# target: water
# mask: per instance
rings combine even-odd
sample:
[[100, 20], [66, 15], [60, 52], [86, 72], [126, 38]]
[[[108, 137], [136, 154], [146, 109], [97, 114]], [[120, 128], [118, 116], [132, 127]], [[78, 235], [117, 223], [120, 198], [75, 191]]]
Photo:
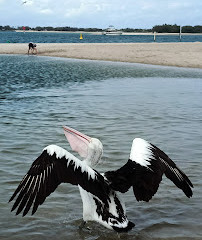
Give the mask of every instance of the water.
[[[60, 32], [62, 33], [48, 32], [8, 32], [0, 31], [0, 43], [5, 43], [9, 42], [14, 43], [26, 43], [30, 42], [43, 43], [81, 43], [79, 42], [86, 43], [122, 43], [145, 42], [153, 42], [155, 38], [151, 35], [122, 35], [118, 36], [114, 35], [97, 35], [85, 33], [83, 35], [83, 40], [80, 40], [80, 33], [68, 33]], [[179, 42], [179, 36], [175, 35], [160, 35], [156, 37], [156, 42]], [[202, 35], [182, 35], [182, 42], [202, 42]]]
[[0, 146], [1, 157], [0, 172], [0, 239], [6, 240], [33, 239], [85, 239], [89, 240], [102, 239], [118, 239], [117, 234], [95, 223], [88, 223], [89, 229], [78, 230], [82, 220], [82, 204], [77, 187], [66, 184], [61, 185], [45, 202], [33, 217], [29, 215], [23, 218], [10, 211], [12, 205], [8, 201], [19, 182], [29, 168], [34, 159], [39, 155], [44, 147], [50, 144], [57, 144], [71, 152], [70, 147], [63, 134], [62, 125], [68, 125], [91, 136], [97, 137], [104, 143], [104, 154], [103, 159], [96, 169], [101, 172], [120, 167], [127, 161], [132, 141], [134, 137], [141, 137], [155, 144], [167, 153], [190, 178], [194, 185], [194, 197], [189, 199], [167, 179], [164, 178], [157, 193], [149, 203], [137, 202], [130, 190], [125, 196], [128, 218], [136, 224], [135, 228], [127, 234], [120, 234], [119, 238], [128, 240], [133, 239], [162, 239], [171, 240], [202, 239], [201, 221], [202, 217], [202, 182], [201, 151], [202, 129], [202, 70], [123, 63], [88, 61], [31, 56], [0, 55]]

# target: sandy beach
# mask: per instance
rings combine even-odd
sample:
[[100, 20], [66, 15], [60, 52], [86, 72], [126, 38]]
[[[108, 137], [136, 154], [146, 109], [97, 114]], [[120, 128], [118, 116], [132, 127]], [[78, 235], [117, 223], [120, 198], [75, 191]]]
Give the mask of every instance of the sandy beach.
[[[113, 61], [125, 62], [140, 63], [157, 65], [172, 66], [183, 67], [198, 68], [202, 68], [202, 43], [200, 42], [190, 43], [181, 42], [177, 43], [37, 43], [38, 56], [44, 56], [61, 57], [83, 59]], [[27, 54], [28, 44], [22, 43], [0, 43], [0, 54]]]

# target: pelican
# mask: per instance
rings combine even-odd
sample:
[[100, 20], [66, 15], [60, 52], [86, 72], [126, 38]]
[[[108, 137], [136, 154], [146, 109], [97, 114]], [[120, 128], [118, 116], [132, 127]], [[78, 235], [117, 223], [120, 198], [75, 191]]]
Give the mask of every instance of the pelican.
[[177, 187], [181, 189], [189, 199], [192, 195], [192, 184], [188, 177], [176, 165], [166, 154], [154, 145], [140, 138], [133, 139], [131, 150], [128, 161], [118, 170], [110, 171], [101, 174], [94, 169], [102, 157], [103, 149], [103, 145], [98, 139], [90, 137], [78, 131], [64, 125], [64, 133], [73, 151], [77, 152], [84, 160], [82, 161], [64, 149], [56, 145], [50, 145], [44, 148], [41, 154], [32, 164], [30, 168], [11, 197], [9, 202], [16, 199], [11, 211], [17, 209], [16, 215], [22, 212], [22, 216], [26, 215], [32, 206], [32, 215], [36, 212], [39, 206], [43, 204], [46, 198], [62, 183], [69, 183], [78, 186], [83, 204], [83, 217], [84, 223], [88, 221], [95, 221], [110, 229], [120, 232], [126, 232], [132, 229], [136, 225], [127, 219], [125, 204], [120, 195], [126, 192], [132, 187], [136, 200], [148, 202], [154, 195], [157, 191], [164, 173]]

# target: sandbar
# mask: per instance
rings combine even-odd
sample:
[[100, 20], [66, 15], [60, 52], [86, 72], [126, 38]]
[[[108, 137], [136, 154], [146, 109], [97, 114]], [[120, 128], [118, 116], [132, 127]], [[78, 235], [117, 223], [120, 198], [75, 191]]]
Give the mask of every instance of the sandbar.
[[[188, 42], [168, 43], [158, 43], [155, 42], [151, 43], [37, 43], [38, 56], [43, 56], [60, 57], [81, 59], [112, 61], [125, 62], [138, 63], [158, 65], [169, 66], [183, 67], [196, 68], [202, 68], [202, 42], [196, 42], [192, 43]], [[28, 47], [28, 43], [0, 43], [0, 54], [27, 54]]]

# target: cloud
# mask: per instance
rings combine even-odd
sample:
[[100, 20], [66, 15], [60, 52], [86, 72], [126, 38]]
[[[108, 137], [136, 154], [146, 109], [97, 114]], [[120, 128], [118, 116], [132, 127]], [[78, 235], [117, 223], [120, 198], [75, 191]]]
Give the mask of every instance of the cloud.
[[44, 9], [40, 10], [40, 13], [50, 15], [48, 14], [52, 14], [54, 12], [50, 9]]
[[111, 24], [118, 28], [130, 27], [135, 28], [149, 28], [155, 25], [164, 23], [173, 24], [173, 23], [187, 25], [200, 25], [202, 21], [202, 17], [201, 13], [202, 7], [202, 0], [196, 0], [135, 0], [79, 0], [27, 0], [27, 3], [22, 5], [23, 0], [0, 0], [0, 19], [1, 25], [18, 25], [25, 21], [28, 25], [33, 26], [39, 25], [44, 26], [44, 24], [55, 26], [69, 26], [105, 28]]
[[75, 7], [70, 8], [66, 10], [65, 17], [71, 18], [72, 17], [81, 16], [81, 18], [83, 14], [91, 15], [95, 15], [100, 12], [103, 12], [103, 14], [106, 9], [109, 9], [110, 5], [109, 3], [104, 2], [96, 0], [80, 0], [78, 5]]

